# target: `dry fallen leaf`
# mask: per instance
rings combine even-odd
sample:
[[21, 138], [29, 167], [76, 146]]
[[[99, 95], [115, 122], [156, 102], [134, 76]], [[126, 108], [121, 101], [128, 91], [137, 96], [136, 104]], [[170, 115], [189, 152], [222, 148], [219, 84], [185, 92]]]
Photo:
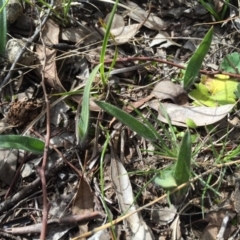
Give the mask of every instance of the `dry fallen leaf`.
[[176, 218], [177, 211], [176, 207], [172, 204], [171, 205], [166, 207], [153, 209], [152, 212], [152, 221], [156, 224], [158, 224], [162, 226], [165, 226], [174, 220], [175, 216]]
[[137, 22], [141, 23], [140, 24], [144, 23], [143, 25], [148, 28], [151, 29], [160, 31], [165, 29], [166, 27], [164, 22], [158, 17], [155, 14], [151, 13], [150, 13], [148, 18], [148, 11], [145, 10], [141, 8], [135, 3], [131, 1], [127, 1], [126, 4], [130, 9], [133, 9], [128, 14], [130, 18], [131, 18]]
[[[134, 197], [132, 188], [130, 180], [127, 172], [119, 158], [115, 153], [113, 147], [111, 147], [111, 175], [112, 179], [116, 192], [120, 208], [122, 213], [126, 214], [135, 211], [137, 208], [134, 203], [135, 198]], [[149, 240], [154, 239], [153, 235], [150, 228], [146, 224], [142, 218], [140, 212], [137, 212], [126, 218], [127, 225], [128, 225], [132, 233], [131, 240]]]
[[[118, 44], [122, 44], [126, 43], [135, 36], [141, 26], [141, 24], [134, 24], [126, 26], [124, 20], [122, 16], [118, 14], [115, 14], [113, 20], [111, 27], [111, 33], [114, 37], [114, 43]], [[105, 23], [107, 23], [110, 14], [108, 14], [105, 19]], [[100, 29], [104, 35], [105, 32], [105, 30], [103, 27]]]
[[221, 208], [218, 210], [211, 211], [206, 215], [205, 220], [209, 222], [209, 223], [205, 229], [204, 230], [202, 236], [201, 234], [201, 239], [206, 240], [225, 239], [229, 239], [230, 236], [232, 236], [233, 232], [236, 231], [236, 226], [235, 226], [232, 224], [227, 224], [223, 237], [225, 238], [218, 238], [219, 234], [219, 231], [222, 225], [224, 219], [227, 215], [232, 219], [235, 217], [236, 213], [228, 209], [223, 209]]
[[111, 32], [114, 36], [116, 36], [115, 39], [114, 39], [117, 44], [123, 44], [129, 42], [131, 38], [132, 39], [135, 36], [139, 29], [141, 25], [142, 24], [134, 24], [126, 26], [123, 28], [121, 28], [122, 30], [120, 34], [116, 35], [116, 32], [120, 32], [119, 31], [118, 29], [112, 29]]
[[186, 92], [181, 86], [170, 81], [160, 81], [154, 88], [152, 92], [157, 99], [162, 100], [171, 99], [175, 104], [182, 105], [186, 104], [188, 101], [188, 96]]
[[[124, 20], [122, 16], [116, 13], [115, 14], [112, 21], [111, 27], [111, 32], [115, 37], [121, 34], [125, 25], [125, 24]], [[111, 13], [107, 14], [107, 15], [105, 19], [105, 23], [107, 24], [109, 20]], [[112, 31], [115, 30], [114, 33]]]
[[18, 150], [14, 149], [15, 150], [5, 150], [1, 149], [0, 152], [0, 180], [4, 183], [10, 185], [14, 177], [15, 173], [18, 156]]
[[181, 45], [177, 43], [172, 40], [171, 39], [167, 32], [160, 31], [154, 38], [150, 44], [150, 47], [154, 47], [153, 46], [161, 44], [160, 47], [161, 48], [166, 48], [170, 46], [175, 45], [181, 47]]
[[[85, 179], [83, 178], [81, 178], [78, 188], [78, 189], [72, 208], [72, 212], [74, 215], [78, 215], [85, 214], [93, 212], [94, 202], [94, 195], [89, 185]], [[80, 235], [81, 234], [86, 233], [88, 230], [88, 223], [84, 223], [86, 224], [79, 224]]]
[[167, 119], [165, 117], [165, 113], [168, 114], [172, 124], [178, 126], [187, 127], [186, 122], [189, 118], [190, 119], [197, 125], [195, 126], [203, 126], [212, 124], [217, 122], [223, 118], [230, 112], [234, 105], [235, 104], [222, 105], [224, 106], [216, 107], [212, 107], [196, 106], [198, 107], [190, 106], [180, 106], [175, 104], [169, 103], [159, 103], [159, 102], [155, 100], [148, 103], [148, 106], [158, 111], [158, 119], [163, 122], [168, 123]]
[[97, 41], [101, 40], [101, 37], [99, 33], [91, 27], [79, 26], [76, 28], [63, 28], [61, 31], [60, 35], [60, 39], [67, 41], [74, 42], [72, 43], [84, 44], [88, 45]]
[[[45, 47], [41, 45], [37, 45], [36, 52], [40, 61], [42, 66], [40, 70], [41, 72], [44, 65], [44, 60], [46, 56], [46, 62], [44, 70], [44, 75], [48, 84], [59, 92], [65, 92], [65, 90], [61, 83], [60, 79], [58, 77], [56, 66], [56, 61], [55, 61], [57, 51], [53, 49], [50, 49], [46, 47], [46, 51], [44, 48]], [[59, 31], [60, 33], [59, 25], [49, 19], [46, 23], [45, 26], [42, 31], [42, 38], [45, 43], [50, 45], [54, 44], [58, 44], [59, 42], [58, 37], [59, 39]]]

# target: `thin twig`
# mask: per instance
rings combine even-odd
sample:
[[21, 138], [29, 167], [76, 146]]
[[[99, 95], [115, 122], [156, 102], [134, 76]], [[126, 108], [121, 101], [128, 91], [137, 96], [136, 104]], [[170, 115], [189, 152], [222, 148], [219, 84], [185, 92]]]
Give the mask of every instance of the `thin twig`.
[[42, 33], [40, 30], [40, 37], [42, 44], [44, 55], [43, 63], [42, 67], [41, 76], [42, 74], [42, 79], [41, 83], [43, 90], [46, 106], [46, 131], [45, 144], [43, 158], [41, 168], [38, 169], [40, 177], [42, 183], [43, 201], [43, 207], [42, 224], [42, 228], [40, 238], [41, 240], [45, 240], [46, 236], [47, 228], [48, 210], [49, 206], [47, 199], [47, 188], [46, 183], [45, 172], [47, 164], [49, 146], [50, 142], [50, 105], [47, 92], [46, 90], [45, 81], [45, 77], [46, 59], [46, 48], [45, 43], [42, 37]]
[[[182, 69], [186, 69], [186, 67], [176, 63], [158, 58], [152, 57], [129, 57], [125, 58], [118, 58], [116, 61], [116, 63], [130, 62], [139, 60], [140, 61], [145, 61], [158, 62], [166, 64], [177, 67], [178, 68]], [[215, 71], [200, 70], [199, 72], [203, 74], [210, 75], [212, 76], [216, 74], [222, 74], [227, 75], [231, 77], [235, 78], [238, 80], [240, 80], [240, 74], [231, 73], [222, 71], [221, 70]], [[111, 64], [113, 60], [107, 60], [103, 63], [107, 64]], [[94, 64], [99, 64], [99, 62], [90, 62]], [[113, 71], [115, 71], [114, 69]], [[110, 73], [111, 75], [111, 72]]]
[[[27, 197], [33, 192], [37, 190], [41, 183], [41, 181], [39, 177], [34, 180], [34, 181], [23, 187], [23, 188], [10, 198], [0, 203], [0, 213], [1, 215], [4, 211], [5, 212], [9, 211], [9, 209], [16, 205], [23, 199]], [[55, 164], [45, 173], [45, 176], [48, 178], [53, 175], [53, 173], [57, 172], [63, 166], [63, 162], [62, 159], [58, 159], [60, 160], [56, 160]]]
[[[75, 223], [79, 223], [89, 221], [96, 218], [101, 216], [101, 213], [99, 212], [90, 212], [88, 213], [87, 213], [79, 215], [74, 215], [60, 218], [48, 220], [50, 221], [47, 222], [48, 226], [50, 224], [69, 224], [73, 225]], [[23, 234], [36, 233], [40, 233], [42, 230], [42, 223], [38, 223], [40, 224], [34, 224], [29, 226], [19, 227], [15, 227], [11, 228], [3, 229], [4, 232], [7, 232], [13, 234]]]
[[4, 197], [5, 199], [8, 198], [11, 192], [15, 186], [18, 179], [23, 165], [27, 156], [27, 154], [25, 154], [23, 158], [21, 160], [20, 164], [17, 169], [14, 176], [13, 180], [12, 180], [10, 185]]

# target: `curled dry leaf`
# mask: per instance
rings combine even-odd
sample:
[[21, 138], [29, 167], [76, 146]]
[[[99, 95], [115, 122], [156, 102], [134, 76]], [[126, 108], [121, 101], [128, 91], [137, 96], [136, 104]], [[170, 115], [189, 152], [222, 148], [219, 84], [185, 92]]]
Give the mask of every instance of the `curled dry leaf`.
[[174, 82], [168, 81], [161, 81], [155, 86], [152, 92], [153, 95], [161, 101], [162, 100], [171, 99], [175, 104], [182, 105], [186, 104], [188, 101], [188, 96], [185, 90], [179, 85], [172, 83]]
[[[134, 37], [141, 26], [141, 24], [134, 24], [126, 26], [125, 25], [124, 20], [122, 16], [118, 14], [115, 14], [113, 20], [111, 27], [111, 33], [114, 37], [114, 43], [119, 44], [123, 44], [127, 42]], [[110, 14], [108, 14], [105, 19], [106, 24], [107, 23], [109, 18]], [[103, 28], [101, 28], [101, 30], [104, 34], [105, 33], [105, 29]]]
[[129, 17], [138, 22], [141, 24], [143, 23], [144, 26], [150, 29], [156, 30], [159, 31], [163, 30], [167, 27], [165, 27], [165, 23], [158, 17], [155, 14], [151, 13], [150, 13], [148, 17], [148, 11], [145, 10], [141, 8], [135, 3], [131, 1], [127, 1], [126, 4], [126, 5], [133, 10], [128, 13]]
[[167, 119], [165, 118], [165, 114], [168, 114], [172, 124], [178, 126], [187, 127], [186, 122], [189, 118], [190, 119], [195, 123], [197, 127], [202, 126], [209, 125], [217, 122], [224, 118], [231, 110], [233, 108], [234, 104], [223, 105], [223, 106], [218, 107], [190, 106], [181, 106], [169, 103], [160, 103], [157, 101], [152, 101], [148, 103], [149, 107], [154, 109], [158, 111], [158, 119], [163, 122], [168, 123]]
[[[123, 44], [129, 42], [129, 40], [133, 38], [135, 36], [139, 29], [141, 25], [142, 24], [131, 24], [133, 25], [129, 25], [124, 27], [119, 35], [114, 38], [116, 39], [114, 39], [117, 44]], [[118, 31], [118, 29], [114, 29], [110, 31], [112, 32], [111, 33], [115, 36], [115, 31]]]
[[152, 42], [150, 43], [150, 47], [154, 47], [153, 46], [161, 44], [160, 47], [161, 48], [166, 48], [172, 45], [175, 45], [181, 47], [181, 45], [171, 40], [171, 39], [167, 32], [160, 31], [154, 38]]

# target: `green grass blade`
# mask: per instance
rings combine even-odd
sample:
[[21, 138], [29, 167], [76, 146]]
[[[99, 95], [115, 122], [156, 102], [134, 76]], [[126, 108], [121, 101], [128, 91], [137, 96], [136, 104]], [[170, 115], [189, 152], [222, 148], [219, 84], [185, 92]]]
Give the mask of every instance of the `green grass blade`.
[[89, 123], [89, 118], [90, 108], [89, 110], [90, 93], [91, 87], [97, 73], [101, 65], [102, 64], [98, 64], [93, 70], [90, 75], [85, 86], [83, 96], [82, 106], [81, 113], [77, 126], [78, 126], [76, 131], [77, 143], [83, 144], [87, 136]]
[[150, 128], [145, 125], [129, 114], [114, 106], [108, 103], [100, 101], [95, 101], [96, 104], [108, 113], [115, 117], [121, 122], [132, 130], [136, 132], [143, 137], [152, 141], [156, 141], [157, 139], [157, 138]]
[[[228, 4], [224, 4], [221, 14], [220, 18], [221, 16], [221, 20], [223, 20], [226, 14], [226, 12], [228, 8]], [[229, 3], [229, 0], [225, 0], [226, 3]]]
[[102, 46], [101, 50], [100, 59], [100, 63], [102, 64], [100, 70], [101, 77], [104, 88], [106, 86], [107, 82], [104, 69], [104, 64], [105, 56], [107, 47], [108, 39], [109, 41], [111, 27], [114, 16], [115, 13], [118, 5], [119, 0], [116, 0], [115, 4], [114, 5], [108, 21], [105, 34], [104, 37]]
[[66, 1], [67, 0], [62, 1], [64, 2], [64, 7], [63, 5], [64, 11], [64, 19], [68, 18], [67, 17], [67, 15], [71, 6], [72, 0]]
[[[163, 139], [161, 135], [159, 134], [157, 130], [142, 114], [138, 109], [134, 108], [134, 111], [138, 114], [136, 115], [140, 116], [143, 122], [149, 129], [149, 130], [153, 132], [156, 137], [156, 139], [159, 141], [156, 143], [154, 143], [155, 147], [161, 151], [163, 153], [160, 155], [165, 155], [173, 157], [176, 157], [176, 155], [174, 155], [174, 151], [171, 149], [169, 149], [169, 147]], [[170, 138], [170, 133], [168, 136], [168, 131], [166, 130], [165, 125], [162, 124], [158, 119], [153, 116], [155, 121], [159, 123], [160, 127], [163, 131], [164, 133], [164, 135], [168, 140], [169, 138], [171, 142], [175, 142], [176, 141], [172, 141], [172, 135]]]
[[6, 1], [6, 4], [4, 0], [0, 0], [0, 54], [3, 55], [4, 55], [5, 51], [7, 36], [7, 31], [6, 14], [6, 5], [8, 1]]
[[[191, 136], [189, 130], [187, 130], [183, 137], [180, 147], [176, 164], [173, 172], [173, 176], [176, 181], [178, 186], [184, 183], [188, 182], [191, 176], [191, 152], [192, 152]], [[184, 192], [184, 189], [180, 189], [181, 193]]]
[[204, 7], [207, 11], [209, 11], [211, 15], [213, 15], [216, 20], [217, 21], [224, 20], [219, 15], [215, 8], [212, 4], [205, 2], [205, 0], [200, 0], [200, 2]]
[[198, 74], [205, 56], [206, 56], [207, 53], [210, 47], [213, 35], [213, 27], [211, 27], [209, 31], [208, 31], [200, 45], [196, 51], [190, 59], [186, 69], [183, 82], [184, 82], [184, 89], [187, 90], [195, 81], [196, 77]]
[[3, 149], [10, 149], [8, 148], [20, 149], [38, 154], [39, 154], [43, 153], [45, 144], [44, 142], [38, 139], [30, 137], [25, 136], [13, 135], [0, 135], [0, 148]]

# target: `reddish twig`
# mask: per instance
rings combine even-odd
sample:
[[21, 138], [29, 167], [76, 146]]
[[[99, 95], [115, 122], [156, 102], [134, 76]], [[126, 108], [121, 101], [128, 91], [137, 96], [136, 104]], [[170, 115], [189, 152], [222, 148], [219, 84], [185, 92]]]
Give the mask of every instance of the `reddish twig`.
[[[182, 69], [186, 69], [186, 67], [176, 63], [165, 60], [159, 58], [151, 57], [129, 57], [125, 58], [119, 58], [115, 61], [118, 63], [128, 62], [140, 60], [138, 61], [147, 61], [158, 62], [166, 64], [177, 67], [178, 68]], [[240, 80], [240, 74], [238, 74], [226, 72], [220, 71], [222, 70], [214, 71], [200, 70], [200, 73], [208, 75], [222, 74], [227, 75], [231, 77], [233, 77], [237, 79], [238, 80]], [[107, 64], [111, 64], [113, 60], [107, 60], [103, 63]], [[97, 62], [92, 62], [95, 64], [100, 64]]]
[[[62, 158], [65, 163], [77, 173], [80, 178], [82, 177], [82, 175], [81, 171], [77, 168], [64, 157], [64, 156], [54, 145], [50, 144], [50, 147], [53, 148], [54, 152], [55, 150], [56, 152], [60, 158]], [[34, 133], [37, 136], [44, 141], [45, 141], [44, 137], [42, 136], [37, 132], [32, 129], [29, 130]]]
[[[10, 198], [0, 203], [0, 214], [2, 214], [4, 212], [9, 212], [9, 209], [13, 207], [15, 208], [19, 206], [22, 202], [22, 201], [26, 201], [23, 199], [26, 198], [30, 196], [31, 194], [37, 190], [41, 183], [40, 177], [38, 177], [32, 182], [25, 186]], [[63, 161], [61, 160], [56, 160], [55, 164], [48, 169], [45, 175], [47, 179], [48, 178], [51, 177], [55, 172], [59, 171], [60, 167], [61, 169], [63, 165]]]
[[17, 179], [18, 179], [20, 172], [24, 163], [26, 158], [26, 154], [25, 153], [24, 158], [21, 158], [20, 164], [17, 169], [17, 171], [16, 171], [13, 179], [4, 197], [6, 199], [8, 198], [10, 194], [12, 189], [15, 187]]
[[41, 73], [42, 77], [42, 79], [41, 84], [43, 89], [46, 106], [46, 131], [45, 144], [43, 158], [41, 168], [38, 169], [40, 178], [42, 183], [43, 201], [43, 206], [42, 223], [42, 227], [41, 231], [40, 240], [45, 240], [46, 236], [47, 228], [48, 210], [47, 191], [45, 172], [47, 164], [49, 146], [50, 142], [50, 105], [46, 89], [45, 82], [45, 75], [44, 73], [46, 65], [46, 47], [44, 41], [42, 37], [42, 33], [40, 30], [40, 38], [43, 46], [44, 56], [43, 64]]

